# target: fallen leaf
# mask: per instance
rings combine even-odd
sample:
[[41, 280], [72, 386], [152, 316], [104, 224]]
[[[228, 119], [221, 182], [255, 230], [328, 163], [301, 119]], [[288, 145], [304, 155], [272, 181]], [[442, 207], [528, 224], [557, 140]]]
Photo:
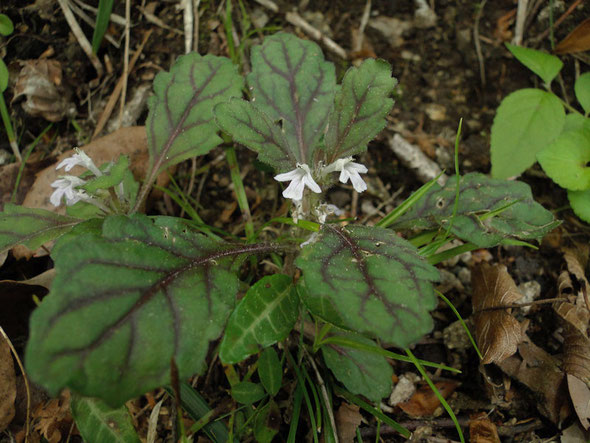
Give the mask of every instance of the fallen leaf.
[[559, 423], [569, 416], [570, 410], [566, 390], [566, 380], [558, 360], [530, 341], [525, 336], [525, 340], [518, 345], [519, 356], [510, 356], [498, 364], [504, 373], [516, 379], [528, 387], [538, 396], [537, 407], [540, 412], [554, 423]]
[[562, 272], [558, 279], [559, 295], [565, 302], [554, 304], [554, 309], [562, 321], [564, 330], [563, 335], [564, 339], [563, 350], [563, 367], [567, 375], [568, 388], [573, 405], [581, 424], [586, 430], [590, 429], [590, 391], [589, 387], [590, 381], [590, 340], [588, 332], [590, 321], [590, 312], [588, 308], [588, 295], [589, 285], [584, 273], [588, 255], [588, 248], [573, 250], [565, 250], [564, 259], [567, 264], [567, 270]]
[[[407, 414], [413, 417], [421, 417], [433, 415], [436, 409], [440, 406], [440, 402], [438, 398], [429, 386], [423, 386], [416, 391], [408, 401], [396, 405], [399, 407]], [[459, 383], [455, 381], [442, 381], [434, 383], [435, 385], [445, 400], [450, 394], [452, 394], [459, 385]]]
[[62, 70], [60, 61], [45, 59], [22, 61], [23, 66], [16, 80], [13, 102], [23, 95], [26, 99], [22, 106], [27, 113], [33, 116], [40, 116], [51, 122], [58, 122], [68, 115], [74, 115], [76, 106], [70, 101], [71, 91], [64, 87], [62, 80]]
[[15, 414], [16, 384], [16, 378], [13, 360], [10, 348], [5, 338], [0, 335], [0, 432], [4, 431], [11, 422]]
[[355, 405], [351, 405], [347, 403], [342, 403], [335, 415], [335, 419], [338, 437], [340, 442], [345, 443], [353, 443], [356, 437], [356, 430], [360, 425], [362, 420], [362, 416], [359, 411], [359, 407]]
[[[12, 163], [0, 166], [0, 210], [3, 210], [4, 204], [11, 201], [12, 196], [15, 186], [20, 167], [20, 163]], [[49, 162], [46, 160], [41, 161], [28, 161], [22, 173], [15, 200], [17, 204], [22, 202], [28, 190], [32, 185], [35, 179], [35, 175], [42, 169], [48, 166]]]
[[590, 49], [590, 17], [582, 21], [582, 22], [560, 42], [556, 46], [554, 52], [556, 54], [566, 54], [586, 51]]
[[471, 418], [469, 423], [470, 439], [470, 443], [501, 443], [498, 434], [496, 425], [489, 420], [486, 413], [481, 413]]
[[484, 262], [474, 267], [472, 271], [473, 306], [475, 330], [477, 343], [483, 355], [482, 364], [498, 363], [516, 353], [518, 345], [523, 337], [522, 326], [510, 313], [512, 309], [489, 309], [513, 304], [522, 297], [504, 265], [490, 265]]
[[39, 405], [33, 410], [32, 417], [35, 423], [33, 430], [39, 433], [51, 443], [58, 443], [65, 440], [68, 435], [73, 421], [70, 411], [70, 392], [66, 389], [60, 394], [59, 398], [55, 398]]

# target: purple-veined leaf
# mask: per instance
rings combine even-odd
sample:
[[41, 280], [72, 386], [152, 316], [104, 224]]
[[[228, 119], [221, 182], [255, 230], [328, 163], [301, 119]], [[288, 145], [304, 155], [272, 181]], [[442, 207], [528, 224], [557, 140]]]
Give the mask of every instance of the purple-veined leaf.
[[[406, 347], [430, 331], [433, 324], [429, 313], [436, 305], [432, 282], [438, 280], [438, 271], [421, 258], [414, 247], [391, 231], [378, 227], [349, 226], [342, 228], [324, 224], [317, 241], [304, 247], [295, 264], [303, 271], [308, 297], [315, 297], [331, 302], [330, 309], [335, 309], [340, 315], [341, 320], [348, 329], [373, 336], [400, 347]], [[306, 302], [308, 307], [313, 306]]]
[[154, 81], [154, 95], [149, 102], [149, 113], [146, 124], [150, 157], [150, 168], [149, 177], [155, 177], [159, 172], [168, 167], [193, 156], [205, 154], [221, 142], [221, 138], [217, 135], [218, 129], [213, 119], [213, 108], [218, 103], [241, 95], [244, 82], [242, 77], [238, 74], [237, 68], [229, 59], [210, 55], [202, 56], [196, 53], [180, 56], [170, 71], [158, 74]]
[[56, 275], [51, 292], [32, 315], [29, 342], [26, 349], [26, 364], [29, 376], [55, 394], [65, 386], [84, 395], [98, 397], [114, 406], [156, 387], [169, 383], [170, 361], [174, 357], [181, 379], [200, 371], [210, 342], [220, 335], [233, 306], [238, 287], [238, 280], [232, 267], [247, 255], [277, 250], [271, 245], [235, 245], [218, 242], [202, 235], [191, 232], [183, 220], [164, 217], [150, 219], [142, 214], [131, 217], [115, 216], [105, 218], [101, 236], [89, 234], [71, 238], [55, 252]]
[[367, 59], [358, 67], [350, 68], [344, 77], [341, 88], [336, 95], [335, 106], [330, 117], [328, 129], [325, 140], [327, 155], [327, 165], [340, 158], [348, 157], [366, 150], [368, 142], [374, 138], [384, 127], [386, 123], [385, 118], [393, 106], [394, 102], [390, 97], [398, 81], [391, 76], [391, 66], [383, 60]]

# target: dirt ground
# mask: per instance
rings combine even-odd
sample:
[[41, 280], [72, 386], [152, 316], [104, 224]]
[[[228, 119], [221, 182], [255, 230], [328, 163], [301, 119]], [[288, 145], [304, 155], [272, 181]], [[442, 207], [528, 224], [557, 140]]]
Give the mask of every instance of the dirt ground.
[[[450, 174], [454, 173], [453, 150], [459, 119], [463, 118], [462, 140], [459, 149], [461, 172], [490, 172], [490, 130], [499, 101], [515, 89], [537, 86], [538, 79], [512, 57], [503, 45], [514, 37], [516, 0], [474, 1], [431, 0], [430, 15], [416, 17], [417, 3], [407, 0], [373, 0], [365, 27], [361, 20], [367, 8], [367, 1], [321, 0], [277, 1], [278, 12], [251, 0], [231, 2], [234, 38], [242, 44], [242, 67], [247, 72], [249, 49], [266, 35], [280, 29], [312, 40], [311, 36], [286, 18], [293, 11], [346, 51], [346, 60], [324, 43], [320, 43], [327, 58], [335, 63], [339, 80], [352, 64], [374, 56], [389, 61], [400, 84], [395, 93], [396, 103], [383, 133], [371, 143], [361, 162], [369, 166], [369, 191], [359, 196], [346, 187], [334, 187], [328, 198], [350, 216], [371, 223], [389, 211], [423, 183], [388, 146], [391, 136], [397, 132]], [[10, 84], [4, 94], [23, 152], [43, 133], [28, 159], [14, 198], [19, 204], [29, 197], [37, 172], [55, 163], [57, 155], [114, 131], [119, 125], [119, 102], [99, 134], [94, 134], [109, 98], [124, 73], [125, 43], [123, 26], [112, 22], [107, 32], [113, 43], [104, 40], [97, 56], [104, 72], [100, 76], [73, 34], [57, 1], [3, 0], [0, 9], [16, 24], [14, 34], [0, 40], [0, 54], [10, 71]], [[458, 367], [462, 374], [432, 373], [472, 442], [586, 441], [579, 428], [575, 401], [569, 396], [562, 367], [563, 329], [549, 304], [540, 304], [513, 314], [525, 327], [532, 344], [515, 356], [521, 367], [481, 365], [473, 348], [465, 344], [451, 310], [442, 302], [434, 313], [436, 329], [413, 348], [417, 357]], [[464, 318], [471, 317], [471, 267], [476, 262], [504, 263], [519, 289], [541, 299], [556, 297], [560, 271], [566, 268], [562, 250], [587, 245], [590, 231], [564, 204], [567, 196], [535, 165], [520, 178], [531, 185], [535, 198], [564, 222], [535, 250], [512, 246], [472, 252], [441, 266], [445, 275], [441, 288]], [[185, 52], [183, 13], [177, 1], [149, 2], [131, 1], [130, 56], [145, 42], [126, 84], [126, 126], [144, 125], [152, 80], [159, 71], [169, 70], [175, 59]], [[219, 147], [195, 162], [187, 161], [177, 167], [173, 179], [199, 203], [199, 213], [206, 223], [239, 235], [244, 225], [230, 186], [229, 168]], [[9, 286], [4, 280], [27, 280], [53, 267], [48, 255], [19, 260], [11, 253], [0, 269], [0, 323], [20, 353], [27, 338], [27, 318], [33, 308], [31, 294], [46, 295], [16, 284]], [[442, 442], [459, 440], [453, 423], [417, 380], [419, 394], [411, 408], [385, 405], [384, 412], [416, 433], [416, 441]], [[237, 153], [255, 224], [287, 213], [272, 181], [254, 162], [255, 155], [244, 149]], [[39, 389], [34, 389], [33, 426], [34, 441], [81, 441], [67, 408], [67, 399], [51, 400]], [[225, 25], [226, 1], [199, 2], [198, 41], [195, 48], [202, 54], [229, 55]], [[219, 360], [213, 360], [206, 376], [196, 379], [196, 386], [221, 416], [234, 408], [226, 392], [229, 387]], [[550, 51], [548, 1], [530, 1], [523, 41], [524, 46]], [[553, 30], [556, 43], [590, 15], [590, 5], [578, 2], [554, 0], [554, 20], [565, 17]], [[18, 174], [3, 126], [0, 130], [0, 207], [10, 201]], [[588, 71], [588, 52], [561, 56], [565, 66], [554, 92], [572, 98], [576, 70]], [[26, 404], [21, 377], [17, 384], [16, 414], [0, 435], [0, 441], [22, 441]], [[146, 435], [150, 413], [165, 391], [158, 391], [128, 403], [141, 437]], [[181, 216], [182, 209], [162, 192], [151, 195], [149, 213]], [[162, 409], [157, 441], [173, 441], [173, 409], [168, 399]], [[366, 413], [359, 431], [364, 441], [373, 441], [377, 432], [376, 420]], [[280, 404], [283, 418], [277, 442], [287, 439], [289, 395], [286, 388]], [[393, 361], [396, 379], [417, 371], [410, 365]], [[380, 426], [381, 441], [404, 441], [390, 427]], [[92, 27], [75, 14], [84, 34], [91, 39]], [[125, 2], [115, 2], [113, 13], [125, 18]], [[245, 34], [245, 22], [253, 28], [271, 29]], [[248, 371], [248, 360], [237, 369]], [[26, 80], [31, 88], [23, 93]], [[26, 71], [32, 65], [43, 68]]]

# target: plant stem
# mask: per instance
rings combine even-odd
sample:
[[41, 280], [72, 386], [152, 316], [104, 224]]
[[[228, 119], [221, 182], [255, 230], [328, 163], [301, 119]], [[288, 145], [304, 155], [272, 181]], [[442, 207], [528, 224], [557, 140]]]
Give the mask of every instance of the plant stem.
[[12, 124], [5, 101], [2, 93], [0, 93], [0, 112], [12, 150], [18, 162], [22, 162], [22, 158], [20, 152], [13, 129]]

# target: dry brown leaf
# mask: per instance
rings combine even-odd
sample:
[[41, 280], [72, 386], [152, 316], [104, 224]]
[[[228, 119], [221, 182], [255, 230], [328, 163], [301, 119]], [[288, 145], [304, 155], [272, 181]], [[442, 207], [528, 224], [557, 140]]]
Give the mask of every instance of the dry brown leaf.
[[[20, 166], [20, 163], [12, 163], [0, 166], [0, 210], [3, 210], [5, 204], [11, 201], [12, 195], [14, 189]], [[15, 203], [22, 203], [27, 191], [31, 186], [35, 179], [35, 174], [50, 164], [47, 160], [42, 161], [28, 161], [22, 173], [16, 196]]]
[[588, 295], [589, 285], [584, 273], [588, 253], [587, 249], [565, 250], [564, 257], [568, 269], [560, 274], [558, 281], [559, 295], [565, 302], [555, 304], [554, 309], [561, 319], [564, 326], [563, 367], [567, 375], [567, 380], [570, 397], [581, 424], [586, 430], [590, 429], [590, 340], [588, 330], [590, 323], [590, 312], [588, 308]]
[[537, 407], [540, 412], [554, 423], [559, 423], [569, 416], [570, 410], [566, 390], [566, 380], [559, 361], [539, 347], [527, 340], [519, 344], [518, 349], [520, 356], [512, 356], [497, 364], [504, 373], [515, 378], [529, 388], [539, 396]]
[[[145, 177], [149, 163], [149, 159], [145, 127], [137, 127], [121, 128], [109, 135], [97, 139], [82, 147], [85, 153], [90, 156], [97, 165], [118, 159], [119, 155], [128, 155], [130, 159], [130, 167], [136, 179], [141, 180]], [[71, 150], [63, 153], [57, 158], [55, 163], [39, 172], [33, 184], [30, 188], [23, 202], [23, 206], [33, 208], [40, 208], [56, 212], [65, 215], [65, 206], [55, 207], [50, 203], [49, 199], [54, 190], [50, 184], [63, 174], [63, 170], [56, 171], [55, 165], [75, 153]], [[13, 249], [13, 253], [16, 258], [30, 258], [35, 253], [20, 245]], [[157, 185], [166, 186], [169, 179], [166, 171], [158, 176]], [[68, 174], [73, 175], [79, 175], [86, 171], [80, 166], [75, 166]]]
[[485, 310], [491, 308], [509, 305], [513, 304], [522, 297], [504, 265], [490, 265], [484, 262], [474, 267], [472, 271], [473, 305], [475, 330], [477, 343], [483, 355], [482, 364], [498, 363], [516, 353], [518, 344], [523, 340], [522, 325], [510, 314], [511, 309], [505, 309]]
[[590, 50], [590, 17], [582, 21], [582, 22], [560, 42], [556, 45], [554, 52], [557, 54], [566, 54], [580, 52]]
[[75, 108], [73, 104], [69, 99], [71, 95], [70, 91], [62, 85], [62, 70], [60, 62], [56, 60], [42, 59], [24, 61], [15, 85], [13, 102], [22, 96], [26, 96], [26, 101], [22, 104], [24, 111], [33, 116], [40, 116], [51, 122], [57, 122], [61, 120], [66, 116], [75, 112]]
[[70, 430], [73, 420], [70, 411], [70, 392], [66, 389], [61, 393], [59, 398], [55, 398], [39, 405], [33, 410], [32, 417], [35, 422], [33, 429], [44, 437], [51, 443], [58, 443], [66, 440]]
[[335, 419], [338, 437], [340, 442], [345, 443], [352, 443], [356, 437], [356, 430], [360, 425], [362, 420], [362, 416], [359, 411], [359, 407], [355, 405], [351, 405], [347, 403], [342, 403], [335, 415]]
[[500, 443], [500, 441], [496, 425], [489, 420], [486, 413], [481, 413], [471, 418], [469, 423], [470, 439], [470, 443]]
[[[407, 414], [413, 417], [421, 417], [433, 415], [436, 409], [440, 406], [440, 402], [438, 398], [429, 386], [423, 386], [416, 391], [408, 401], [396, 405], [399, 407]], [[459, 385], [459, 383], [455, 381], [442, 381], [434, 383], [435, 385], [445, 400], [450, 394], [452, 394]]]
[[4, 431], [11, 422], [15, 414], [16, 384], [16, 378], [13, 360], [10, 348], [5, 338], [0, 335], [0, 432]]

